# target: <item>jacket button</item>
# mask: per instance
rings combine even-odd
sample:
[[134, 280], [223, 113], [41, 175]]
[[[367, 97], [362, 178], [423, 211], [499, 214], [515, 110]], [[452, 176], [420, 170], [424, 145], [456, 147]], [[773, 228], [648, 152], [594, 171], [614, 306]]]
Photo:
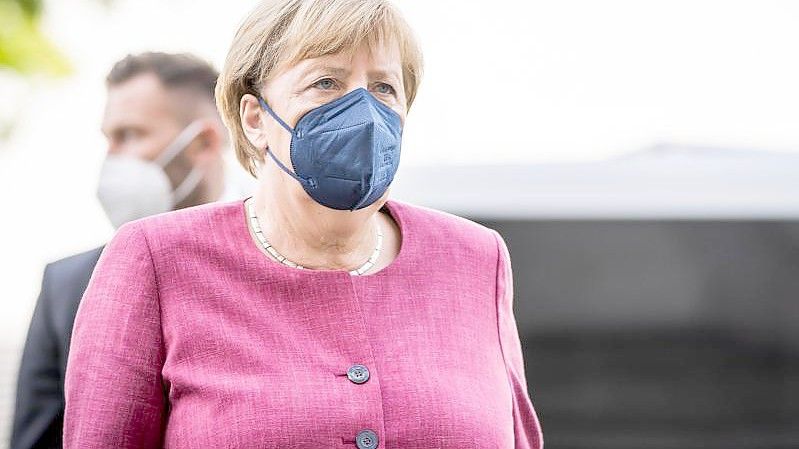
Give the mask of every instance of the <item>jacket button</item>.
[[354, 383], [358, 384], [362, 384], [369, 380], [369, 371], [364, 365], [356, 364], [348, 369], [347, 374], [348, 379]]
[[358, 449], [374, 449], [378, 447], [378, 437], [374, 431], [366, 429], [359, 432], [356, 437], [356, 445]]

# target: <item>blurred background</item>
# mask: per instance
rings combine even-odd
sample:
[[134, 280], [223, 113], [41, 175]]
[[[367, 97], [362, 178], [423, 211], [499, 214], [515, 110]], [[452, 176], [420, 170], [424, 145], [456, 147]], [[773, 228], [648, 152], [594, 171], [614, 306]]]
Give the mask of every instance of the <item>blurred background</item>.
[[[435, 1], [396, 0], [421, 39], [427, 70], [404, 132], [402, 164], [391, 194], [396, 198], [461, 214], [500, 231], [510, 247], [516, 286], [515, 309], [525, 352], [529, 391], [541, 419], [548, 448], [799, 448], [799, 163], [799, 3], [791, 1], [673, 0]], [[97, 175], [107, 148], [99, 129], [105, 98], [104, 78], [112, 64], [127, 54], [151, 50], [195, 53], [220, 68], [238, 24], [255, 3], [251, 1], [204, 2], [183, 0], [0, 0], [0, 273], [0, 448], [7, 447], [20, 353], [46, 263], [105, 243], [113, 231], [95, 197]]]

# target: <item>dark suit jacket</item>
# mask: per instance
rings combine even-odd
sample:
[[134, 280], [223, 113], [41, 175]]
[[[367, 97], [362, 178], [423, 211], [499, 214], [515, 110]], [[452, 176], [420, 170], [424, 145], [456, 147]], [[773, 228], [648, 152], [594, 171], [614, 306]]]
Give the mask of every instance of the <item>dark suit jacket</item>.
[[78, 306], [103, 247], [88, 251], [46, 265], [40, 293], [29, 328], [19, 372], [16, 402], [10, 449], [61, 448], [64, 407], [64, 378], [71, 333]]

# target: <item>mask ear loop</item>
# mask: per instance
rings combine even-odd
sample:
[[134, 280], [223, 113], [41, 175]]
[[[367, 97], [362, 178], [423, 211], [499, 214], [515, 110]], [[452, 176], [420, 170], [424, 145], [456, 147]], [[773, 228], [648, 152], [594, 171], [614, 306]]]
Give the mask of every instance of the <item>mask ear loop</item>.
[[[157, 164], [163, 169], [168, 164], [179, 154], [187, 148], [190, 142], [198, 136], [203, 130], [204, 126], [202, 120], [199, 119], [192, 122], [183, 129], [178, 135], [154, 161]], [[202, 180], [203, 174], [200, 169], [193, 167], [189, 173], [172, 192], [172, 207], [176, 206], [192, 193], [197, 186]]]
[[265, 109], [277, 122], [293, 136], [295, 136], [294, 130], [283, 121], [268, 105], [263, 98], [259, 97], [258, 99], [263, 109]]
[[201, 170], [197, 168], [193, 168], [191, 172], [187, 176], [173, 192], [173, 207], [181, 202], [191, 194], [203, 178], [203, 174]]
[[[317, 186], [316, 181], [312, 178], [302, 178], [287, 168], [274, 154], [267, 146], [264, 151], [269, 155], [282, 170], [291, 176], [303, 185], [314, 190]], [[267, 111], [281, 126], [291, 134], [292, 140], [296, 137], [299, 137], [297, 133], [280, 118], [268, 105], [263, 98], [257, 98], [263, 109]]]
[[201, 120], [195, 120], [185, 127], [177, 136], [155, 160], [154, 162], [163, 168], [175, 158], [180, 153], [184, 150], [192, 140], [198, 136], [203, 129], [203, 124]]

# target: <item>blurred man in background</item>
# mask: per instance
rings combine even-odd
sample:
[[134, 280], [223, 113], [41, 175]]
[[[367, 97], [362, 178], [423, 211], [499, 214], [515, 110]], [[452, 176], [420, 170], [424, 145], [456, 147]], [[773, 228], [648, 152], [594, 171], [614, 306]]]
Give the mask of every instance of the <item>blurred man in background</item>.
[[[214, 90], [218, 72], [207, 63], [196, 57], [184, 54], [144, 53], [128, 56], [115, 64], [107, 77], [107, 101], [101, 128], [108, 141], [108, 152], [100, 174], [97, 195], [108, 217], [116, 228], [129, 221], [150, 215], [218, 200], [225, 201], [244, 198], [247, 189], [233, 181], [236, 175], [226, 170], [222, 155], [227, 143], [227, 133], [215, 108]], [[73, 323], [79, 303], [103, 247], [99, 247], [49, 264], [45, 269], [41, 290], [28, 332], [20, 369], [11, 444], [11, 449], [60, 448], [64, 407], [64, 376]]]

